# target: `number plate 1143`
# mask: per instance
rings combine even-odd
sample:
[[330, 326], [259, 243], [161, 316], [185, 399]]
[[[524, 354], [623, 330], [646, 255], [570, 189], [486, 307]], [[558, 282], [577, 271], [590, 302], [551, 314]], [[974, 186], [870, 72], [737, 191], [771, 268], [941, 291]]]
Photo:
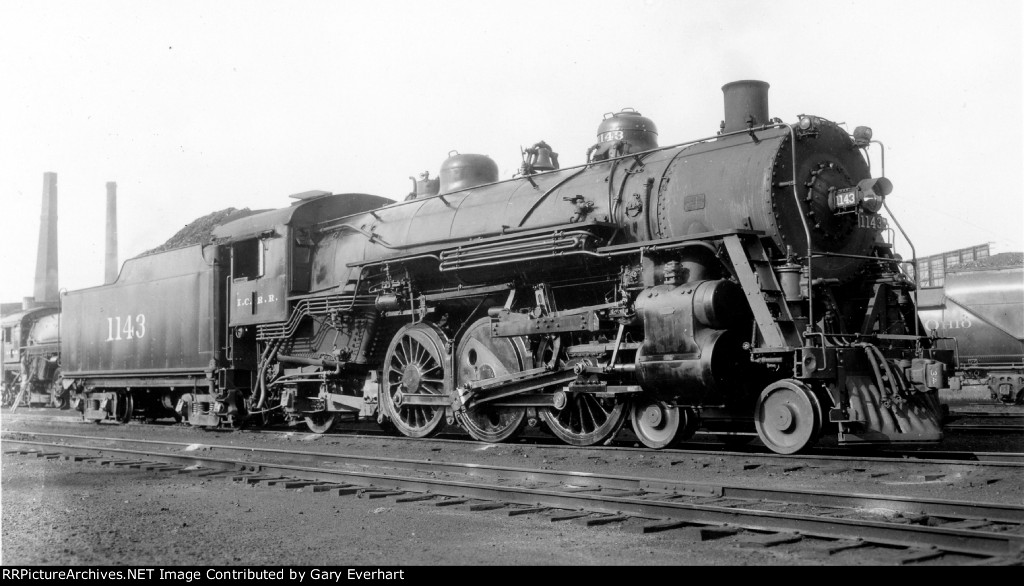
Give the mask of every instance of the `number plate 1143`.
[[872, 214], [858, 213], [858, 227], [879, 230], [884, 230], [888, 229], [888, 222], [886, 218], [877, 214]]

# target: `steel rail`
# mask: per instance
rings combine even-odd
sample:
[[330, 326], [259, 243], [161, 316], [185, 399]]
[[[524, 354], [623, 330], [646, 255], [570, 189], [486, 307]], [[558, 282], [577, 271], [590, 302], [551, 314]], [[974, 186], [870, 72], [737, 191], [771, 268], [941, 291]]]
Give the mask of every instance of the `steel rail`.
[[[809, 453], [786, 455], [769, 452], [728, 449], [726, 445], [710, 442], [687, 442], [682, 445], [705, 446], [712, 445], [723, 449], [700, 449], [678, 448], [655, 449], [619, 445], [574, 447], [559, 443], [523, 443], [507, 442], [499, 445], [512, 447], [528, 445], [532, 449], [546, 449], [550, 450], [569, 449], [575, 453], [590, 451], [599, 453], [618, 452], [636, 452], [675, 457], [688, 456], [716, 456], [731, 455], [784, 462], [807, 461], [835, 462], [851, 465], [884, 463], [904, 465], [953, 465], [1016, 468], [1024, 467], [1024, 452], [917, 451], [907, 452], [895, 452], [879, 451], [877, 456], [853, 456], [823, 453]], [[414, 438], [388, 434], [382, 430], [349, 431], [336, 429], [326, 434], [289, 430], [263, 429], [223, 430], [224, 432], [275, 435], [322, 435], [355, 439], [379, 439], [383, 437], [395, 441], [423, 443], [427, 442], [469, 445], [482, 445], [478, 440], [450, 437]], [[3, 413], [0, 420], [14, 420], [52, 425], [67, 423], [81, 424], [89, 423], [89, 429], [96, 428], [91, 422], [84, 422], [78, 417], [11, 415]], [[531, 435], [522, 439], [543, 441], [549, 438]], [[830, 451], [839, 452], [844, 450], [818, 447], [817, 451]], [[3, 433], [35, 433], [26, 431], [0, 430]], [[209, 429], [208, 432], [217, 433], [222, 430]], [[697, 432], [701, 435], [715, 432]]]
[[1018, 425], [1000, 423], [996, 424], [968, 424], [952, 423], [944, 425], [944, 429], [949, 430], [961, 431], [980, 432], [1005, 433], [1024, 433], [1024, 425], [1016, 424]]
[[[401, 491], [424, 492], [458, 498], [476, 499], [537, 507], [577, 510], [614, 515], [625, 515], [654, 520], [669, 520], [706, 525], [730, 525], [757, 531], [787, 531], [833, 539], [856, 539], [872, 543], [908, 547], [932, 546], [945, 552], [981, 556], [1015, 555], [1024, 544], [1024, 536], [1003, 532], [957, 529], [794, 513], [639, 498], [628, 496], [594, 495], [544, 488], [528, 488], [367, 472], [345, 471], [334, 469], [140, 451], [19, 440], [10, 442], [16, 445], [74, 451], [101, 452], [133, 457], [154, 458], [224, 470], [237, 467], [262, 474], [301, 475], [302, 480], [352, 483]], [[39, 456], [54, 454], [43, 452]]]
[[[629, 490], [645, 489], [683, 494], [696, 494], [729, 498], [764, 500], [832, 507], [883, 508], [899, 512], [941, 516], [947, 515], [1024, 524], [1024, 507], [994, 503], [964, 502], [871, 494], [849, 494], [816, 490], [759, 488], [703, 482], [689, 482], [670, 479], [627, 476], [575, 471], [555, 471], [472, 463], [444, 462], [402, 458], [269, 448], [259, 448], [201, 443], [205, 449], [274, 457], [287, 457], [289, 462], [322, 463], [327, 459], [334, 463], [364, 466], [372, 464], [424, 473], [438, 472], [485, 477], [493, 479], [562, 483], [583, 486]], [[22, 433], [40, 438], [49, 437], [64, 441], [69, 439], [104, 444], [136, 444], [183, 449], [195, 444], [154, 440]], [[87, 447], [106, 449], [102, 444]]]

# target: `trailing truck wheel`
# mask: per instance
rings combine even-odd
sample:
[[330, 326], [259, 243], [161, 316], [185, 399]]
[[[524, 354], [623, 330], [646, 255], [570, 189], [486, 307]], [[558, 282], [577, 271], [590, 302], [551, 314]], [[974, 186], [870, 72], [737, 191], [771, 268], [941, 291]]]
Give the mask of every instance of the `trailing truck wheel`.
[[[455, 363], [458, 385], [507, 375], [523, 371], [527, 361], [533, 364], [526, 341], [523, 337], [503, 338], [491, 338], [491, 318], [482, 318], [470, 326], [459, 342]], [[525, 421], [526, 408], [495, 407], [485, 404], [458, 414], [459, 424], [476, 440], [493, 443], [501, 442], [515, 436], [521, 429]]]
[[440, 329], [430, 323], [419, 323], [404, 327], [395, 335], [386, 354], [383, 372], [383, 392], [381, 398], [381, 405], [396, 428], [404, 435], [411, 437], [426, 437], [437, 433], [445, 419], [445, 408], [440, 406], [404, 404], [401, 397], [405, 395], [448, 395], [447, 351], [447, 337]]
[[755, 412], [755, 423], [760, 440], [772, 451], [782, 454], [790, 454], [798, 452], [812, 445], [819, 437], [822, 425], [822, 411], [819, 401], [812, 391], [802, 383], [789, 378], [769, 385], [760, 395]]

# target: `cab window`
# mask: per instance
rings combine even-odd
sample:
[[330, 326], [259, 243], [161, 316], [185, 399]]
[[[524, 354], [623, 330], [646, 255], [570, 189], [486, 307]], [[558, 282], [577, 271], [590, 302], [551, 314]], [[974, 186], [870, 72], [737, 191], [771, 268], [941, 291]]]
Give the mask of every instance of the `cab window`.
[[257, 238], [236, 242], [232, 248], [232, 275], [234, 279], [254, 279], [260, 277], [264, 274], [264, 249], [262, 241]]

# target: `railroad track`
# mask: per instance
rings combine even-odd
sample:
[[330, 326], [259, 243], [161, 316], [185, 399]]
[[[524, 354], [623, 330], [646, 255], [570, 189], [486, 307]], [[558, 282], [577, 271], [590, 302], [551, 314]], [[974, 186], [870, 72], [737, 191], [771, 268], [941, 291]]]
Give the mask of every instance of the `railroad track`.
[[[736, 446], [713, 441], [703, 442], [689, 441], [676, 448], [654, 449], [623, 445], [623, 440], [609, 445], [581, 447], [569, 447], [551, 438], [537, 434], [520, 438], [519, 442], [506, 442], [503, 446], [528, 446], [532, 449], [545, 450], [572, 450], [579, 453], [611, 454], [620, 453], [639, 453], [670, 457], [731, 456], [743, 456], [769, 462], [789, 462], [796, 461], [817, 462], [823, 465], [840, 464], [852, 466], [870, 466], [874, 464], [898, 462], [902, 465], [940, 465], [944, 464], [983, 465], [1012, 468], [1024, 466], [1024, 452], [1003, 452], [928, 450], [900, 450], [882, 449], [872, 450], [868, 456], [862, 450], [855, 452], [845, 448], [816, 447], [805, 453], [790, 455], [776, 454], [757, 444], [753, 446]], [[391, 441], [406, 442], [421, 445], [426, 442], [453, 445], [480, 446], [480, 442], [461, 435], [443, 434], [428, 439], [407, 437], [371, 429], [356, 431], [335, 429], [325, 434], [316, 434], [295, 430], [265, 429], [217, 429], [205, 431], [212, 434], [226, 433], [231, 434], [239, 433], [297, 438], [306, 438], [314, 436], [351, 438], [357, 440], [386, 438]], [[96, 429], [96, 425], [70, 417], [28, 416], [19, 420], [55, 424], [72, 424], [87, 429]], [[4, 420], [18, 419], [5, 414]], [[624, 429], [619, 437], [630, 433]], [[751, 442], [757, 435], [750, 434]], [[180, 426], [172, 423], [166, 427]]]
[[393, 498], [400, 502], [431, 502], [439, 506], [465, 505], [471, 510], [497, 510], [512, 515], [545, 515], [553, 521], [577, 520], [590, 526], [632, 522], [645, 532], [685, 529], [699, 532], [702, 539], [731, 536], [768, 546], [797, 542], [834, 553], [858, 547], [886, 551], [894, 563], [916, 563], [937, 559], [942, 563], [1020, 563], [1024, 554], [1024, 506], [867, 494], [845, 494], [823, 491], [761, 488], [614, 475], [276, 449], [205, 445], [201, 456], [186, 443], [75, 436], [48, 442], [37, 439], [5, 438], [5, 453], [84, 461], [113, 466], [222, 477], [238, 482], [301, 490], [316, 497], [358, 495], [367, 498]]
[[963, 432], [1017, 433], [1024, 433], [1024, 414], [1003, 412], [961, 412], [963, 413], [951, 414], [944, 425], [944, 430]]

